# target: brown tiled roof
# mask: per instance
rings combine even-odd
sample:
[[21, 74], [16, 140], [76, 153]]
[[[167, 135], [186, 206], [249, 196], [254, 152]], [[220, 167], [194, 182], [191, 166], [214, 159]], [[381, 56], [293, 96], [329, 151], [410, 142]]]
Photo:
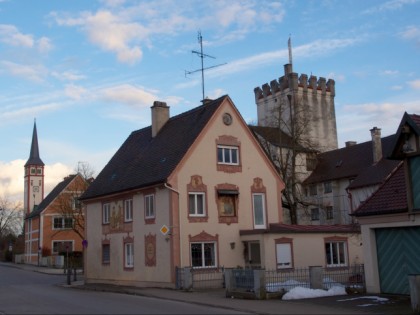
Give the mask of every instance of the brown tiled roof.
[[[294, 225], [279, 223], [274, 224], [270, 224], [269, 229], [267, 230], [262, 230], [267, 233], [360, 233], [360, 226], [356, 224], [344, 225]], [[243, 230], [239, 233], [242, 235], [253, 234], [260, 234], [261, 230]]]
[[223, 96], [216, 100], [207, 102], [203, 105], [178, 115], [170, 118], [155, 137], [152, 138], [151, 126], [132, 132], [108, 163], [89, 187], [81, 199], [88, 199], [145, 187], [157, 184], [164, 183], [196, 139], [215, 112], [228, 96]]
[[408, 211], [407, 198], [406, 194], [407, 190], [403, 164], [401, 163], [397, 168], [378, 190], [356, 209], [353, 215], [357, 217], [362, 216], [366, 216], [382, 214], [399, 213]]
[[[256, 126], [249, 125], [249, 127], [254, 134], [260, 136], [273, 145], [278, 147], [291, 148], [293, 144], [292, 139], [289, 135], [279, 130], [279, 128], [272, 127]], [[301, 152], [307, 152], [311, 151], [298, 144], [297, 143], [296, 149]], [[257, 140], [259, 140], [258, 138], [257, 136]]]
[[377, 163], [373, 165], [373, 156], [372, 141], [370, 141], [322, 153], [318, 155], [316, 168], [305, 181], [304, 184], [309, 184], [346, 178], [351, 178], [355, 180], [353, 187], [361, 187], [381, 183], [384, 179], [400, 162], [386, 159], [390, 153], [394, 143], [395, 135], [382, 137], [382, 145], [383, 159]]

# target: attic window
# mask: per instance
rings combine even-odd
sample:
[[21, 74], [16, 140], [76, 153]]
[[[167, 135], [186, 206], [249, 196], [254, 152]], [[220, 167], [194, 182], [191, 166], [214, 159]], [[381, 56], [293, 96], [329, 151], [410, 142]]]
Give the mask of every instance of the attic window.
[[340, 161], [337, 161], [335, 166], [338, 167], [340, 167], [342, 165], [343, 161], [342, 160], [338, 160]]

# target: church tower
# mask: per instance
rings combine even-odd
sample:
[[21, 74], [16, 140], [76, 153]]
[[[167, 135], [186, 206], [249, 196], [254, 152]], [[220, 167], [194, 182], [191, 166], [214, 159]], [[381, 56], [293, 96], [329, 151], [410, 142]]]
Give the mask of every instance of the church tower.
[[36, 206], [40, 204], [44, 197], [44, 164], [39, 155], [38, 139], [37, 134], [36, 121], [34, 123], [33, 133], [29, 159], [24, 166], [24, 208], [25, 214], [29, 214], [34, 208]]

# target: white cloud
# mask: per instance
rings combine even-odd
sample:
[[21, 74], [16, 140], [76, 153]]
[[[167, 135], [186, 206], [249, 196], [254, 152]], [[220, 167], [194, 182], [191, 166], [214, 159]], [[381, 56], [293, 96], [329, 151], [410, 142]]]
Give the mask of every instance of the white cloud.
[[420, 79], [416, 80], [408, 82], [409, 86], [413, 89], [418, 90], [420, 90]]
[[395, 86], [391, 86], [391, 90], [398, 91], [403, 89], [403, 86], [399, 85], [393, 85]]
[[62, 107], [63, 105], [62, 104], [54, 103], [49, 103], [45, 104], [37, 105], [8, 110], [0, 112], [0, 120], [2, 121], [9, 122], [17, 119], [21, 119], [23, 117], [35, 117], [39, 116], [42, 112], [49, 112], [54, 111]]
[[75, 100], [79, 100], [84, 96], [86, 95], [88, 91], [83, 87], [72, 84], [69, 84], [65, 86], [64, 94], [70, 98]]
[[43, 82], [45, 78], [48, 74], [48, 70], [44, 66], [40, 65], [23, 65], [8, 61], [3, 61], [0, 63], [0, 67], [10, 74], [14, 76], [18, 77], [35, 82], [39, 83]]
[[340, 142], [351, 141], [349, 140], [360, 142], [368, 141], [371, 139], [369, 130], [376, 126], [381, 129], [382, 136], [390, 135], [395, 133], [403, 116], [404, 112], [413, 113], [418, 113], [420, 106], [420, 100], [414, 101], [402, 101], [399, 103], [389, 102], [379, 103], [349, 104], [336, 109], [337, 117], [337, 125], [340, 126], [339, 130], [339, 136]]
[[34, 40], [32, 35], [24, 34], [20, 32], [19, 31], [14, 25], [7, 25], [3, 24], [1, 25], [0, 26], [0, 40], [4, 43], [13, 46], [28, 47], [30, 48], [34, 46]]
[[36, 42], [39, 52], [44, 53], [48, 53], [53, 47], [49, 38], [45, 37], [41, 37], [40, 39], [36, 41]]
[[363, 13], [369, 14], [384, 11], [394, 11], [402, 8], [403, 6], [416, 3], [419, 1], [417, 0], [391, 0], [381, 3], [380, 5], [376, 6], [364, 11]]
[[84, 75], [79, 74], [73, 71], [65, 71], [60, 73], [55, 71], [54, 71], [50, 73], [52, 74], [51, 75], [60, 80], [67, 81], [77, 81], [81, 80], [86, 79], [86, 76]]
[[383, 75], [390, 76], [394, 76], [399, 74], [399, 71], [397, 70], [384, 70], [386, 71], [382, 71], [381, 74]]
[[102, 94], [102, 98], [108, 101], [121, 103], [132, 106], [139, 107], [148, 107], [152, 106], [154, 101], [159, 99], [158, 98], [155, 91], [147, 91], [146, 89], [137, 87], [127, 84], [117, 86], [113, 87], [104, 89], [99, 93]]

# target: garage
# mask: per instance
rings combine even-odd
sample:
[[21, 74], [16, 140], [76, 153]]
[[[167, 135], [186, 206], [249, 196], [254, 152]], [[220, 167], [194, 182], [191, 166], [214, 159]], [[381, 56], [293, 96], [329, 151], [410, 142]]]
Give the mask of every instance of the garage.
[[395, 294], [410, 294], [408, 278], [408, 274], [420, 274], [420, 227], [400, 227], [396, 228], [384, 228], [375, 230], [377, 249], [378, 267], [380, 282], [380, 288], [382, 293]]

